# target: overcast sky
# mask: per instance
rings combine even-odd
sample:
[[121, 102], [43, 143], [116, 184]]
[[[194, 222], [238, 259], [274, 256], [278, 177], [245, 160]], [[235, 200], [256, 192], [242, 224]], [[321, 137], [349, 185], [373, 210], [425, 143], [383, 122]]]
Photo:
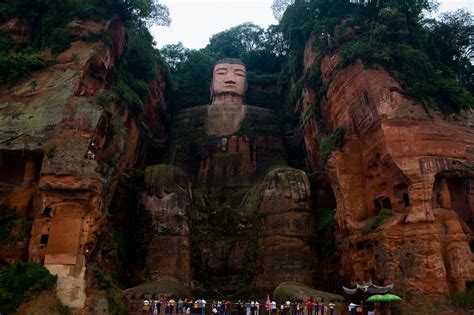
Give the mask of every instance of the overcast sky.
[[[151, 31], [159, 48], [167, 44], [174, 44], [181, 41], [185, 47], [196, 49], [202, 48], [206, 46], [211, 36], [227, 29], [245, 22], [252, 22], [264, 28], [277, 23], [273, 16], [271, 9], [272, 0], [209, 0], [205, 1], [201, 0], [160, 0], [159, 2], [168, 6], [172, 22], [170, 27], [152, 27]], [[462, 7], [474, 12], [474, 0], [439, 0], [440, 6], [439, 11], [452, 11]]]

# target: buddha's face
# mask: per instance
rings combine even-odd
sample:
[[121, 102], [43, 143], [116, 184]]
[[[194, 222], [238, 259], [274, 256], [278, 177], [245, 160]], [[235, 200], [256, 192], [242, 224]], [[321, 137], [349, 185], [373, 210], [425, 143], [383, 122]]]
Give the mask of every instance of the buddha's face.
[[236, 64], [222, 63], [218, 64], [214, 67], [212, 84], [211, 89], [211, 95], [217, 95], [223, 93], [233, 93], [243, 97], [245, 93], [247, 87], [246, 76], [246, 69], [244, 65]]

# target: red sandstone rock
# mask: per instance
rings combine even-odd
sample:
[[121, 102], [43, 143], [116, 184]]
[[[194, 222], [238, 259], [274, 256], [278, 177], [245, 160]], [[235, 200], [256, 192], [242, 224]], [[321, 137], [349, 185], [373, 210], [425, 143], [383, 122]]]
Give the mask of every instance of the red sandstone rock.
[[[430, 111], [430, 115], [418, 104], [406, 96], [398, 83], [384, 70], [367, 68], [359, 61], [343, 69], [337, 67], [341, 59], [338, 55], [324, 57], [321, 66], [323, 80], [328, 86], [325, 97], [310, 90], [303, 95], [301, 117], [308, 162], [314, 171], [319, 169], [319, 144], [323, 137], [316, 117], [308, 116], [309, 108], [315, 97], [319, 98], [322, 124], [329, 133], [339, 127], [347, 129], [343, 148], [331, 156], [327, 169], [337, 204], [336, 215], [342, 267], [345, 274], [353, 283], [371, 280], [379, 284], [395, 283], [395, 292], [406, 290], [426, 295], [444, 295], [455, 290], [464, 290], [466, 283], [474, 278], [469, 242], [471, 235], [473, 207], [472, 172], [474, 161], [474, 135], [466, 117], [469, 113], [458, 115], [455, 121], [448, 121], [435, 111]], [[375, 233], [364, 235], [360, 232], [368, 220], [378, 214], [381, 208], [392, 208], [398, 215], [380, 226]], [[467, 230], [460, 227], [470, 225]], [[433, 210], [441, 207], [446, 209]]]
[[[92, 284], [86, 282], [85, 275], [91, 257], [98, 251], [98, 239], [106, 223], [107, 211], [122, 167], [133, 167], [144, 163], [147, 147], [139, 145], [141, 136], [139, 118], [125, 110], [119, 111], [113, 104], [105, 111], [92, 95], [112, 86], [115, 79], [115, 66], [123, 51], [126, 39], [123, 27], [117, 19], [107, 23], [84, 20], [71, 28], [73, 41], [70, 48], [57, 56], [57, 64], [21, 79], [12, 86], [0, 86], [0, 119], [2, 123], [0, 135], [0, 153], [3, 159], [0, 165], [0, 208], [16, 207], [17, 211], [34, 219], [29, 246], [20, 243], [0, 251], [2, 261], [12, 263], [28, 249], [28, 259], [43, 264], [59, 278], [58, 296], [63, 303], [73, 308], [82, 309], [86, 300], [86, 286]], [[113, 49], [100, 42], [84, 42], [84, 36], [91, 32], [108, 32], [113, 40]], [[157, 119], [156, 110], [161, 106], [153, 102], [161, 102], [164, 84], [158, 84], [149, 102], [153, 109], [147, 114]], [[111, 134], [111, 127], [129, 132]], [[153, 132], [162, 128], [155, 121]], [[11, 26], [12, 32], [16, 35], [18, 27]], [[113, 166], [112, 157], [117, 165]]]

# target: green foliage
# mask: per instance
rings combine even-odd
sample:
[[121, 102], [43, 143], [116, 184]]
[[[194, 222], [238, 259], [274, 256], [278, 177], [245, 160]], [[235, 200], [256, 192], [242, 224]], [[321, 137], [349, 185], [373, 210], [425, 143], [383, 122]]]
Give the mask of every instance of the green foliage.
[[18, 308], [20, 304], [30, 299], [43, 290], [48, 289], [52, 289], [56, 282], [56, 277], [51, 275], [47, 269], [42, 266], [27, 262], [20, 262], [15, 265], [0, 269], [0, 312], [8, 313], [12, 312]]
[[160, 53], [164, 56], [165, 60], [169, 66], [172, 70], [176, 70], [177, 66], [185, 61], [190, 50], [184, 47], [182, 43], [178, 42], [177, 44], [169, 44], [164, 46], [160, 49]]
[[375, 231], [376, 231], [379, 226], [387, 219], [395, 215], [394, 211], [390, 209], [382, 209], [378, 215], [370, 219], [365, 225], [362, 231], [363, 235], [366, 235]]
[[316, 251], [323, 257], [334, 257], [337, 249], [335, 239], [335, 209], [322, 208], [318, 208], [316, 211], [316, 231], [317, 235], [315, 247]]
[[153, 38], [149, 31], [145, 27], [128, 24], [127, 29], [127, 39], [128, 37], [127, 45], [122, 58], [121, 63], [123, 70], [131, 74], [136, 79], [145, 81], [156, 77], [158, 64], [157, 57], [158, 59], [157, 52], [153, 47]]
[[457, 292], [453, 293], [451, 297], [453, 305], [454, 305], [460, 308], [470, 309], [474, 308], [474, 288], [471, 288], [466, 290], [466, 292]]
[[[36, 49], [41, 49], [50, 46], [54, 55], [70, 47], [70, 36], [65, 27], [77, 19], [110, 19], [117, 16], [128, 25], [128, 41], [122, 66], [125, 72], [129, 72], [134, 79], [144, 81], [156, 75], [157, 63], [157, 57], [153, 45], [153, 40], [145, 26], [153, 23], [161, 25], [168, 25], [170, 21], [167, 7], [154, 0], [53, 0], [49, 1], [39, 0], [14, 0], [7, 5], [0, 4], [0, 22], [12, 18], [23, 18], [31, 25], [32, 33], [31, 40], [27, 46]], [[40, 69], [46, 65], [45, 61], [37, 54], [26, 51], [20, 52], [14, 56], [9, 56], [3, 52], [10, 51], [13, 47], [7, 41], [2, 40], [0, 47], [4, 48], [0, 54], [0, 83], [11, 82], [32, 71]], [[120, 96], [126, 95], [133, 104], [133, 108], [140, 108], [147, 94], [142, 94], [143, 85], [134, 81], [122, 80], [135, 95], [131, 96], [126, 88]], [[88, 40], [100, 38], [106, 45], [110, 43], [110, 39], [102, 32], [98, 34], [90, 34]]]
[[51, 50], [53, 54], [57, 54], [62, 52], [67, 49], [71, 47], [71, 41], [69, 33], [66, 29], [61, 28], [57, 28], [52, 30], [51, 34], [50, 43]]
[[93, 270], [94, 271], [95, 287], [102, 290], [105, 290], [109, 308], [109, 314], [127, 314], [127, 307], [124, 301], [121, 290], [115, 284], [111, 277], [106, 273], [102, 271], [99, 267], [95, 266]]
[[107, 274], [103, 272], [100, 268], [96, 267], [94, 269], [95, 283], [96, 287], [100, 289], [107, 289], [112, 287], [113, 285], [113, 281], [111, 277]]
[[400, 83], [409, 96], [426, 106], [435, 106], [447, 114], [474, 106], [473, 90], [474, 84], [474, 67], [470, 61], [473, 49], [470, 39], [473, 33], [472, 15], [464, 10], [442, 16], [440, 21], [422, 20], [424, 10], [429, 10], [433, 7], [430, 0], [384, 1], [372, 1], [366, 5], [353, 4], [344, 0], [329, 0], [297, 1], [293, 4], [283, 0], [274, 0], [274, 6], [279, 10], [286, 7], [286, 11], [281, 20], [280, 27], [290, 47], [289, 62], [289, 72], [294, 82], [301, 77], [301, 62], [304, 45], [312, 33], [315, 38], [315, 49], [319, 54], [332, 53], [338, 50], [343, 56], [345, 61], [342, 65], [347, 65], [357, 59], [361, 59], [367, 66], [382, 66], [392, 74]]
[[0, 217], [0, 239], [2, 240], [6, 239], [9, 235], [13, 227], [15, 222], [19, 217], [15, 209], [9, 208], [5, 210], [5, 211]]
[[106, 162], [111, 168], [115, 168], [117, 167], [119, 163], [119, 159], [115, 156], [112, 156], [108, 158]]
[[209, 90], [212, 77], [213, 67], [217, 60], [212, 56], [202, 50], [191, 50], [186, 53], [184, 61], [177, 64], [176, 69], [172, 72], [174, 84], [173, 99], [173, 107], [176, 109], [180, 109], [197, 105], [209, 104], [210, 97]]
[[0, 244], [7, 244], [14, 243], [18, 241], [23, 241], [28, 238], [31, 228], [31, 222], [24, 217], [19, 215], [16, 210], [11, 208], [6, 208], [1, 216], [0, 214]]
[[213, 35], [210, 39], [206, 49], [216, 56], [218, 58], [240, 58], [245, 53], [257, 50], [263, 48], [263, 38], [264, 30], [259, 26], [249, 22], [232, 27], [232, 28]]
[[439, 21], [433, 20], [427, 20], [426, 25], [429, 31], [428, 37], [430, 48], [428, 52], [431, 58], [440, 63], [447, 66], [455, 73], [460, 83], [467, 88], [472, 95], [474, 95], [474, 66], [471, 59], [474, 58], [474, 43], [471, 41], [474, 34], [474, 16], [469, 11], [463, 10], [456, 10], [458, 11], [442, 14]]
[[148, 81], [154, 78], [158, 75], [158, 65], [163, 66], [159, 52], [153, 46], [153, 37], [143, 25], [128, 24], [127, 28], [128, 42], [124, 53], [121, 59], [118, 71], [118, 79], [116, 84], [113, 89], [118, 97], [120, 102], [135, 112], [140, 112], [144, 110], [146, 102], [149, 96], [149, 90], [147, 84]]
[[21, 53], [14, 55], [10, 55], [0, 52], [0, 83], [11, 83], [17, 80], [21, 77], [27, 74], [41, 69], [45, 67], [48, 63], [37, 53]]
[[112, 90], [115, 92], [120, 102], [126, 105], [130, 109], [134, 112], [140, 112], [144, 110], [145, 106], [144, 102], [148, 96], [148, 89], [147, 85], [143, 81], [134, 79], [129, 73], [123, 71], [119, 71], [119, 78]]
[[321, 160], [323, 163], [327, 162], [331, 155], [333, 151], [342, 148], [342, 147], [344, 143], [345, 129], [343, 128], [337, 128], [332, 134], [322, 140], [320, 146], [320, 156]]

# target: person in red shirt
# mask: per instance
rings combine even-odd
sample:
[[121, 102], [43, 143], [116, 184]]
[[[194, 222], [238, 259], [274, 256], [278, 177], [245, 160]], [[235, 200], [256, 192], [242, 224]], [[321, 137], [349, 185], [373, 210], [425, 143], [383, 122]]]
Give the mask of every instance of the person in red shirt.
[[307, 306], [307, 315], [312, 315], [313, 313], [313, 304], [311, 300], [308, 300], [306, 304]]

